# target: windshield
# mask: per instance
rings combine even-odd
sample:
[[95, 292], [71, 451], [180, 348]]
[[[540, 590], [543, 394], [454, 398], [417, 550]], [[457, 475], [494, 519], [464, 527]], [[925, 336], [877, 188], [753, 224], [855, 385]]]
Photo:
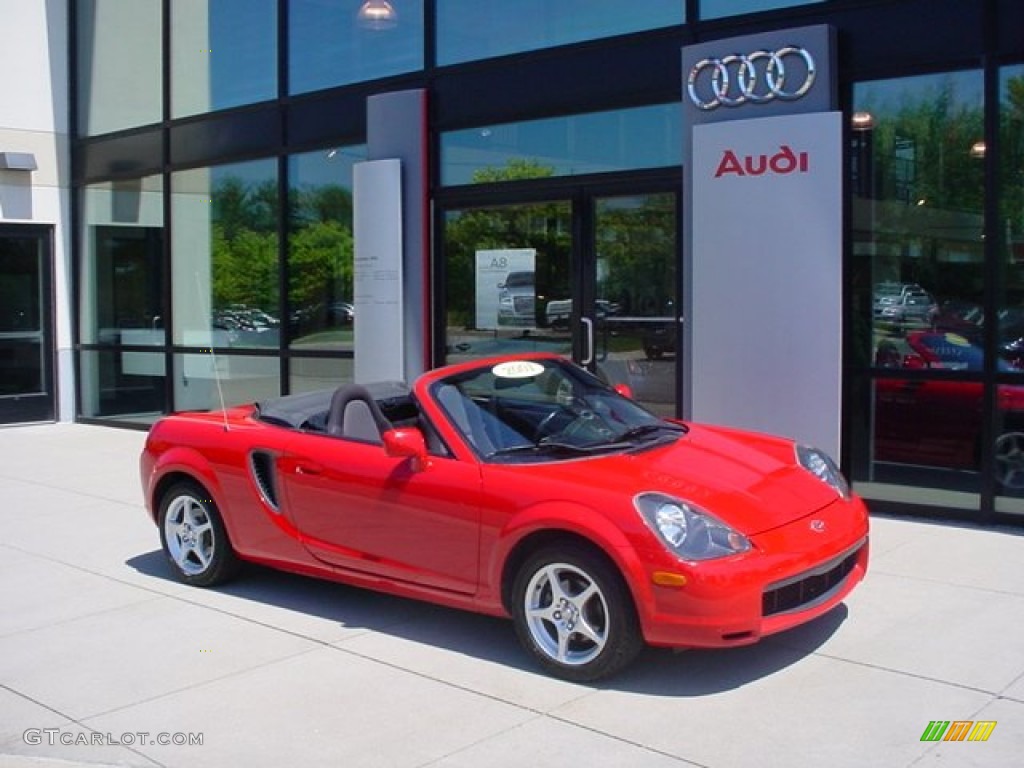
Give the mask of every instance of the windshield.
[[509, 360], [484, 366], [436, 382], [431, 390], [435, 398], [478, 455], [486, 460], [500, 462], [547, 461], [648, 447], [676, 440], [685, 427], [662, 420], [633, 401], [624, 397], [584, 370], [562, 359]]

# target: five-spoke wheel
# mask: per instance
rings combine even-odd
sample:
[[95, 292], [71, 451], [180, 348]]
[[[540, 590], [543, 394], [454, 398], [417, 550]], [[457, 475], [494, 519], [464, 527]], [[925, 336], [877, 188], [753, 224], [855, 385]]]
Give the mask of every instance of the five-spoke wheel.
[[1000, 436], [995, 443], [996, 480], [1003, 489], [1010, 490], [1019, 490], [1024, 488], [1024, 432], [1007, 432]]
[[160, 506], [159, 523], [162, 545], [167, 556], [182, 581], [198, 586], [209, 586], [225, 581], [236, 573], [238, 562], [227, 536], [216, 505], [201, 487], [191, 482], [183, 482], [175, 485], [163, 495]]
[[520, 569], [514, 585], [514, 615], [517, 633], [524, 646], [553, 674], [573, 681], [591, 681], [614, 673], [630, 663], [643, 646], [632, 600], [625, 585], [615, 568], [602, 557], [587, 548], [572, 544], [544, 549], [533, 554]]

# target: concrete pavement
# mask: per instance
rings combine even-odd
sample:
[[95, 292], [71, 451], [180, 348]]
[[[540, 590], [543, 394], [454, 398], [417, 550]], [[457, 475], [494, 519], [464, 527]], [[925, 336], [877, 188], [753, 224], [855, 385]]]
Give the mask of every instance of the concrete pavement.
[[[564, 766], [680, 768], [684, 766], [897, 767], [1020, 765], [1024, 738], [1024, 531], [874, 517], [870, 576], [843, 606], [817, 622], [747, 648], [712, 652], [648, 650], [622, 675], [596, 686], [574, 685], [539, 675], [516, 642], [510, 623], [257, 568], [229, 586], [211, 592], [176, 583], [160, 555], [158, 533], [143, 511], [136, 465], [144, 433], [93, 426], [61, 424], [0, 428], [0, 766], [375, 766], [401, 768]], [[997, 722], [986, 742], [921, 742], [922, 734], [931, 720]]]

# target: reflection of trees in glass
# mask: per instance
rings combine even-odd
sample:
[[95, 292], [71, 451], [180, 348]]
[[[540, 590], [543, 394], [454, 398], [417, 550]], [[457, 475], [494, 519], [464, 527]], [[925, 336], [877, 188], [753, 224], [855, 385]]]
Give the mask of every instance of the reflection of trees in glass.
[[984, 137], [982, 104], [980, 99], [968, 101], [961, 98], [952, 79], [944, 79], [932, 88], [920, 90], [908, 88], [895, 111], [876, 106], [870, 100], [857, 107], [872, 113], [876, 121], [873, 137], [873, 160], [879, 198], [914, 204], [921, 202], [935, 208], [960, 211], [981, 212], [983, 208], [982, 166], [971, 152], [972, 146]]
[[968, 72], [937, 76], [927, 76], [865, 85], [865, 97], [858, 100], [857, 109], [872, 114], [873, 128], [856, 133], [858, 166], [871, 178], [869, 183], [857, 180], [858, 193], [874, 200], [870, 208], [854, 209], [871, 216], [854, 221], [871, 232], [874, 256], [871, 274], [862, 281], [868, 286], [885, 281], [918, 283], [940, 302], [948, 299], [979, 300], [982, 288], [984, 185], [984, 163], [976, 145], [985, 138], [981, 72]]
[[278, 307], [277, 198], [276, 180], [248, 183], [237, 177], [230, 176], [216, 182], [212, 191], [213, 213], [211, 227], [213, 306], [215, 311], [239, 305], [276, 313]]
[[[215, 184], [212, 192], [213, 216], [211, 231], [214, 310], [242, 306], [263, 310], [277, 317], [280, 311], [278, 296], [277, 182], [273, 179], [251, 184], [237, 177], [226, 177]], [[320, 306], [334, 300], [351, 300], [353, 276], [352, 196], [349, 190], [338, 184], [294, 189], [289, 192], [289, 285], [291, 306], [298, 309]]]
[[[452, 212], [448, 215], [445, 234], [448, 282], [448, 326], [471, 327], [475, 317], [475, 255], [477, 250], [507, 248], [532, 248], [536, 250], [536, 294], [545, 299], [537, 302], [536, 310], [539, 319], [543, 318], [546, 300], [568, 298], [571, 245], [571, 232], [568, 203], [560, 201], [474, 209]], [[481, 169], [474, 174], [474, 183], [545, 177], [553, 175], [553, 169], [530, 161], [512, 159], [505, 168]]]
[[[351, 301], [353, 297], [353, 263], [354, 243], [352, 231], [353, 205], [351, 191], [339, 185], [324, 185], [290, 189], [289, 194], [289, 299], [292, 309], [310, 311], [334, 301]], [[310, 320], [312, 325], [319, 326], [323, 323]]]
[[1006, 78], [1004, 96], [1000, 109], [1000, 151], [999, 166], [1001, 175], [1000, 186], [1002, 219], [1006, 228], [1007, 247], [1013, 249], [1014, 258], [1024, 258], [1024, 73]]
[[628, 199], [640, 205], [617, 205], [615, 198], [598, 208], [598, 259], [606, 265], [607, 272], [599, 288], [599, 296], [618, 304], [621, 314], [648, 316], [669, 314], [674, 306], [676, 278], [675, 197], [671, 193]]

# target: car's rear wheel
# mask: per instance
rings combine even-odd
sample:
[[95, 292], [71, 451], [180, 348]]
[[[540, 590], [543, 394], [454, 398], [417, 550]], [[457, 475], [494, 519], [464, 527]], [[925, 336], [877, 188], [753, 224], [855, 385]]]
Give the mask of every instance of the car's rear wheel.
[[186, 583], [197, 586], [212, 586], [228, 580], [236, 574], [240, 563], [231, 545], [218, 510], [210, 495], [197, 483], [186, 481], [175, 484], [162, 496], [158, 519], [163, 549], [179, 578]]
[[631, 596], [618, 571], [605, 559], [587, 548], [572, 544], [563, 546], [542, 549], [530, 556], [518, 572], [513, 588], [513, 613], [517, 634], [524, 646], [548, 672], [561, 678], [578, 682], [591, 681], [614, 674], [629, 664], [644, 646]]
[[1015, 431], [1005, 433], [996, 439], [995, 447], [996, 479], [1001, 487], [1006, 490], [1019, 490], [1024, 488], [1024, 432]]

